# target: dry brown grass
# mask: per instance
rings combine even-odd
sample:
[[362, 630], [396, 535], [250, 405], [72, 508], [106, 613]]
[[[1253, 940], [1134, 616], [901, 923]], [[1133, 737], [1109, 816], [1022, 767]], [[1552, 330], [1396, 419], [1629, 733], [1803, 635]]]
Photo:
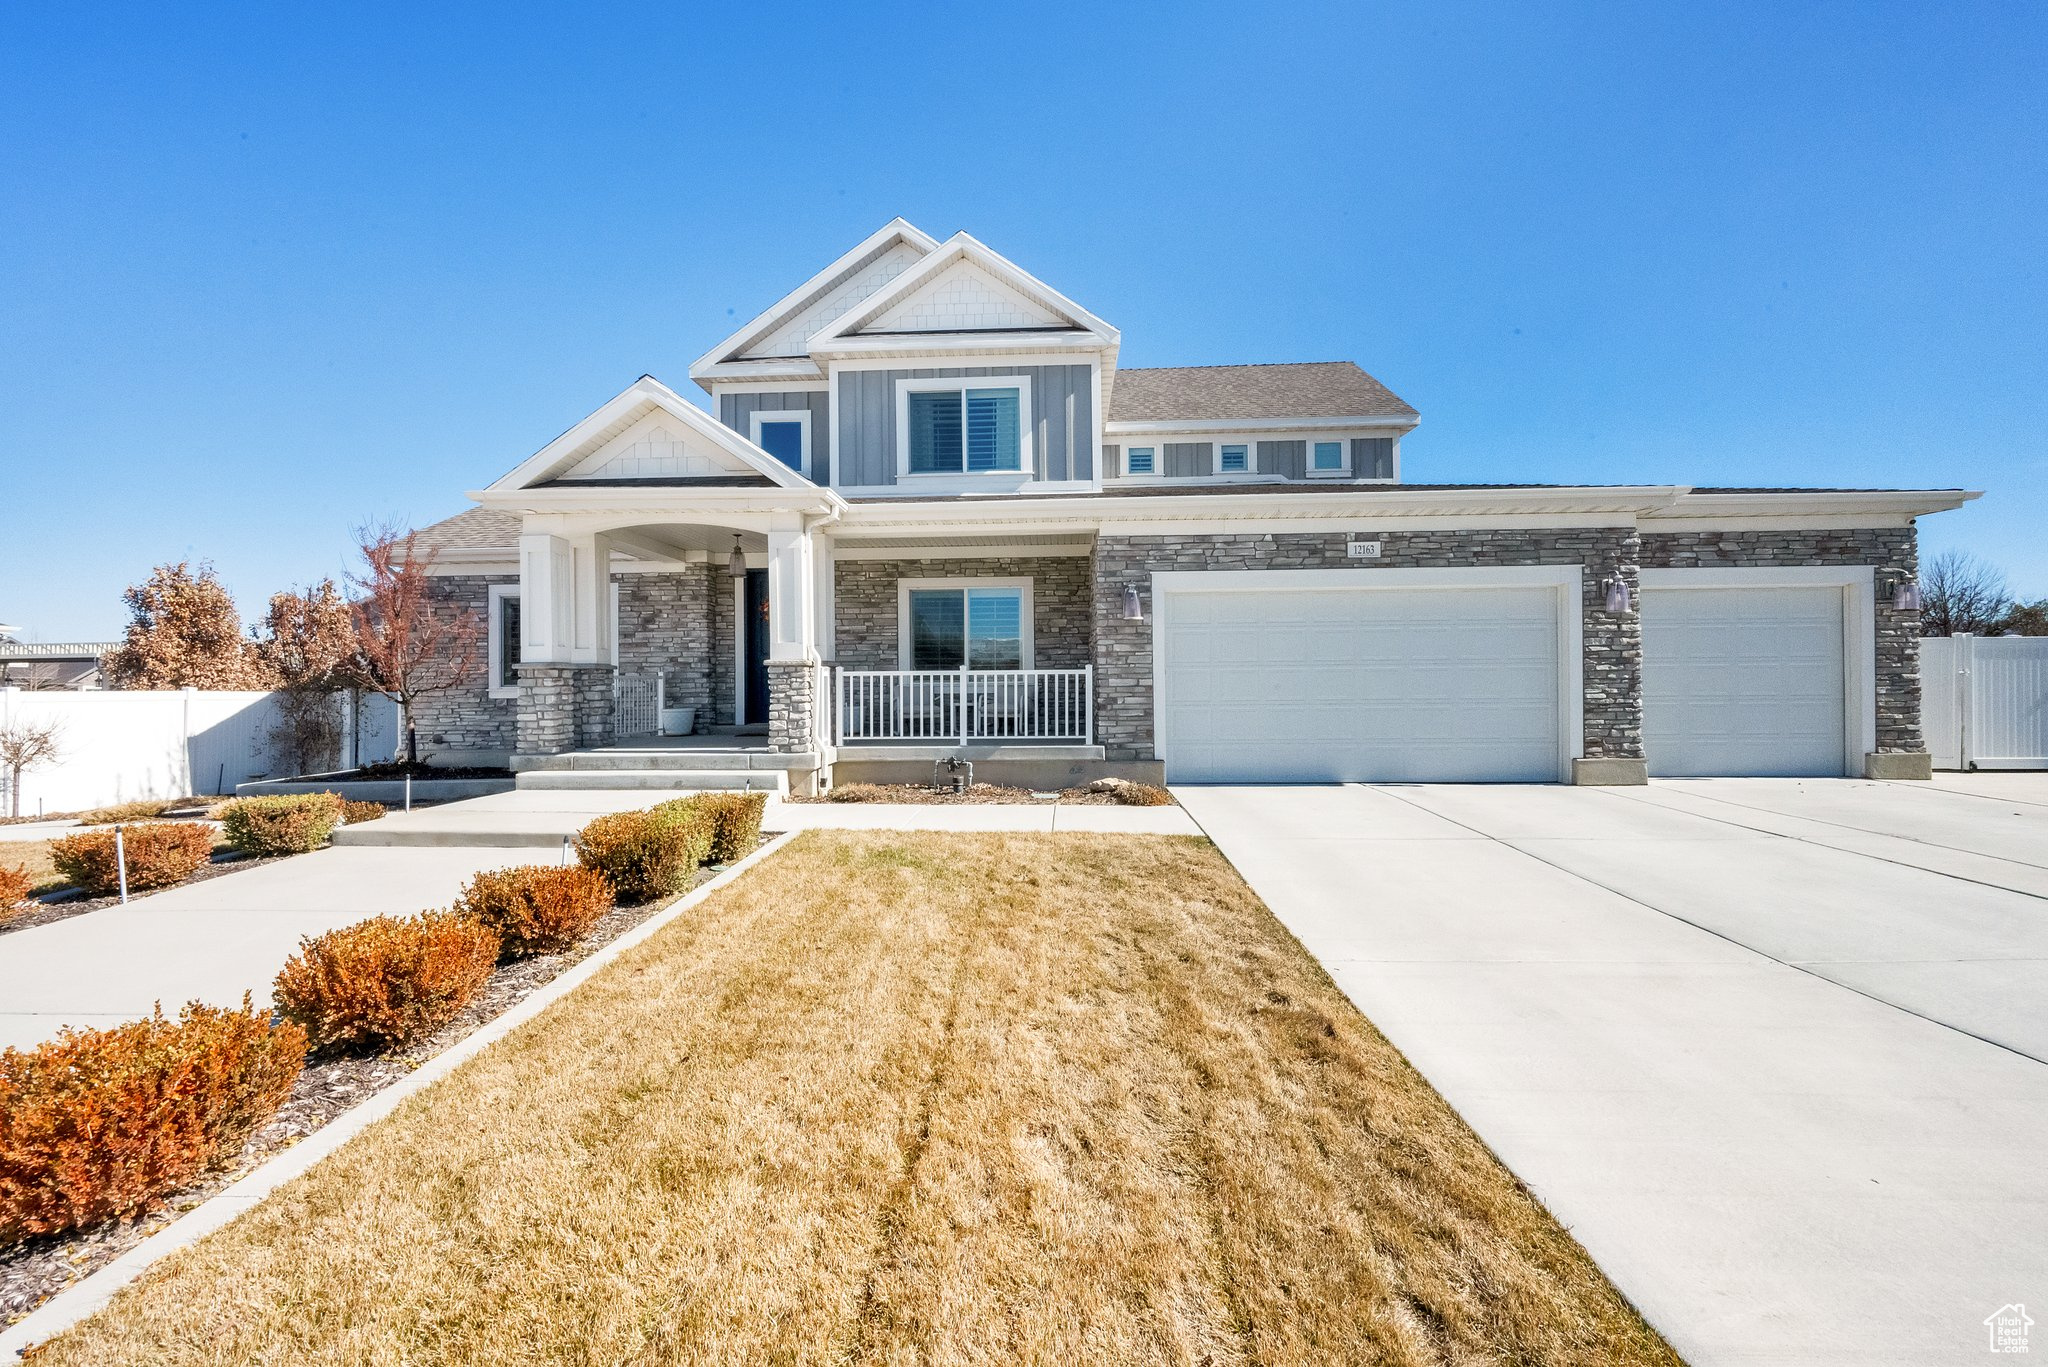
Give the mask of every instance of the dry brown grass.
[[55, 840], [0, 842], [0, 864], [26, 867], [32, 891], [39, 894], [68, 884], [57, 872], [50, 852]]
[[1205, 842], [1180, 838], [815, 832], [673, 924], [542, 1017], [419, 1097], [232, 1226], [175, 1258], [37, 1359], [40, 1367], [88, 1363], [1211, 1363], [1675, 1363], [1582, 1252], [1338, 992]]

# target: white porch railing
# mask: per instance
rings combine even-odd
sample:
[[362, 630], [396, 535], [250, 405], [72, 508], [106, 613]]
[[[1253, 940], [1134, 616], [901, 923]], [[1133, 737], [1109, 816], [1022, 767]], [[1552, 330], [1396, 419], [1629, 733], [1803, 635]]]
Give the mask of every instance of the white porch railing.
[[620, 738], [654, 735], [659, 731], [659, 713], [663, 703], [664, 681], [661, 673], [652, 676], [619, 674], [614, 677], [614, 736]]
[[836, 744], [908, 741], [966, 744], [981, 742], [1043, 742], [1093, 744], [1092, 668], [1053, 670], [960, 670], [950, 671], [881, 671], [837, 670], [833, 711]]

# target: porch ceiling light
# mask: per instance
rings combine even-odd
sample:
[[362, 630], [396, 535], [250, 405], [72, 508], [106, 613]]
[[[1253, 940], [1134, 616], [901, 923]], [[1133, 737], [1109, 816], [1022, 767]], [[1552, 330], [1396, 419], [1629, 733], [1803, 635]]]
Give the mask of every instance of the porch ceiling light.
[[1625, 615], [1631, 610], [1631, 596], [1627, 583], [1618, 575], [1614, 575], [1603, 581], [1605, 611], [1613, 615]]
[[1127, 584], [1123, 589], [1122, 604], [1122, 617], [1128, 621], [1143, 621], [1142, 605], [1139, 592], [1136, 586]]
[[729, 577], [736, 579], [743, 579], [747, 572], [746, 558], [740, 543], [740, 534], [735, 532], [735, 543], [729, 555], [727, 564]]

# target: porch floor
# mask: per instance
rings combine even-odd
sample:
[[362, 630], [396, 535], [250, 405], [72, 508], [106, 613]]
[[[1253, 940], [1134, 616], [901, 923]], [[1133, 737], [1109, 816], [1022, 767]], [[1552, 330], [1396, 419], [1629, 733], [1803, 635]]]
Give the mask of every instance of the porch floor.
[[587, 747], [575, 753], [596, 754], [711, 751], [716, 752], [743, 752], [764, 751], [769, 748], [769, 737], [765, 734], [695, 734], [684, 736], [643, 735], [618, 738], [610, 745]]

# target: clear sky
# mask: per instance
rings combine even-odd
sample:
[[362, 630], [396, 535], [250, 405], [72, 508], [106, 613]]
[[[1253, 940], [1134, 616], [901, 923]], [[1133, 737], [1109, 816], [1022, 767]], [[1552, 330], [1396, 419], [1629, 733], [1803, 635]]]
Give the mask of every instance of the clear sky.
[[0, 19], [0, 617], [42, 640], [110, 637], [125, 621], [118, 593], [165, 559], [211, 558], [251, 616], [272, 590], [343, 569], [352, 526], [377, 516], [435, 520], [644, 372], [688, 391], [687, 364], [729, 330], [897, 213], [942, 237], [963, 227], [1122, 328], [1129, 366], [1354, 358], [1423, 412], [1403, 455], [1409, 479], [1978, 487], [1982, 502], [1923, 523], [1923, 549], [1968, 548], [1997, 562], [2026, 596], [2048, 595], [2048, 98], [2048, 6], [2014, 5], [1102, 5], [232, 6], [8, 5]]

